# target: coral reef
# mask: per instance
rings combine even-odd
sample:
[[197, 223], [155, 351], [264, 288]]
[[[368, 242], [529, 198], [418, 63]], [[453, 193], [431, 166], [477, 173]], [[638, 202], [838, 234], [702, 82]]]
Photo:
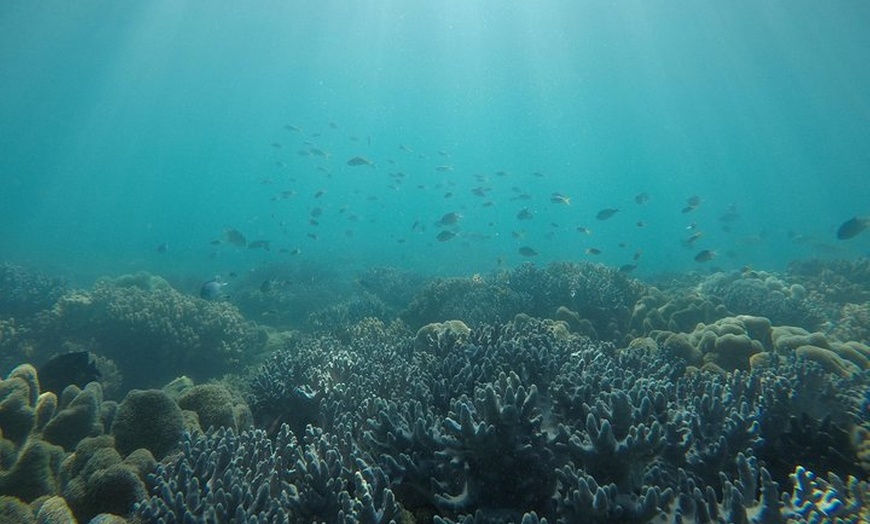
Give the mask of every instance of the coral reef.
[[155, 461], [146, 450], [133, 450], [124, 460], [116, 449], [112, 437], [105, 434], [104, 428], [110, 423], [114, 403], [103, 401], [100, 384], [92, 382], [83, 389], [69, 385], [59, 398], [52, 392], [41, 392], [37, 372], [30, 364], [17, 366], [0, 384], [0, 497], [0, 515], [9, 522], [58, 522], [86, 522], [102, 514], [129, 515], [135, 502], [145, 496], [144, 476], [155, 466]]
[[212, 435], [195, 437], [188, 432], [183, 436], [181, 458], [169, 464], [158, 466], [157, 472], [149, 477], [151, 496], [136, 507], [136, 517], [147, 522], [167, 521], [248, 522], [255, 518], [265, 522], [357, 522], [371, 524], [403, 522], [402, 513], [388, 486], [386, 477], [377, 467], [367, 464], [358, 452], [344, 453], [337, 439], [312, 431], [307, 433], [303, 442], [299, 443], [285, 424], [271, 440], [262, 430], [245, 431], [238, 435], [230, 429], [222, 428]]
[[591, 328], [589, 332], [604, 340], [622, 341], [627, 332], [632, 308], [642, 294], [644, 286], [614, 269], [602, 265], [587, 263], [553, 263], [542, 269], [529, 262], [509, 271], [498, 272], [488, 277], [439, 279], [429, 283], [418, 293], [401, 317], [412, 327], [418, 328], [424, 325], [449, 319], [460, 320], [473, 327], [488, 323], [503, 322], [521, 313], [540, 318], [551, 318], [561, 306], [582, 319], [587, 320]]
[[0, 266], [0, 318], [14, 318], [21, 319], [30, 317], [52, 306], [58, 298], [66, 292], [68, 285], [65, 280], [26, 270], [22, 267], [2, 262]]
[[809, 299], [806, 288], [798, 283], [791, 283], [772, 273], [748, 270], [739, 272], [717, 273], [706, 279], [699, 287], [702, 292], [709, 296], [718, 297], [731, 314], [767, 317], [774, 325], [791, 325], [813, 330], [819, 328], [825, 319], [813, 301]]
[[62, 297], [43, 316], [39, 348], [60, 347], [71, 343], [85, 346], [95, 353], [113, 359], [123, 376], [127, 387], [148, 387], [164, 383], [181, 374], [204, 378], [231, 371], [252, 357], [262, 343], [258, 331], [244, 319], [235, 307], [225, 302], [209, 302], [177, 292], [161, 279], [144, 273], [111, 281], [101, 281], [89, 292], [71, 292]]

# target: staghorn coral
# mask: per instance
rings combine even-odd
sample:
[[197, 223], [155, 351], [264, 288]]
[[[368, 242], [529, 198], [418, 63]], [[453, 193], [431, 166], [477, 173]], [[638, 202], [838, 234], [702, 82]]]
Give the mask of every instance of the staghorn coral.
[[286, 424], [271, 439], [261, 430], [246, 431], [239, 434], [223, 428], [211, 435], [194, 436], [186, 432], [181, 444], [182, 454], [170, 464], [158, 466], [157, 472], [149, 477], [150, 497], [136, 506], [136, 517], [147, 522], [163, 520], [179, 522], [186, 518], [209, 522], [247, 522], [253, 519], [268, 522], [308, 522], [385, 524], [389, 522], [402, 522], [402, 514], [386, 484], [386, 479], [378, 468], [367, 465], [361, 456], [343, 454], [336, 440], [311, 431], [300, 446]]

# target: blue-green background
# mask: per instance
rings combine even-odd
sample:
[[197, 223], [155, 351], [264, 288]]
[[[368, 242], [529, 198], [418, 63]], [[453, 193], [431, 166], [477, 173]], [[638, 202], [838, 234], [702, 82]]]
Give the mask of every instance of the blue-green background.
[[[537, 249], [536, 263], [588, 259], [621, 266], [642, 248], [637, 275], [740, 266], [779, 270], [793, 258], [866, 255], [870, 234], [846, 241], [835, 240], [836, 226], [852, 216], [870, 214], [870, 3], [859, 1], [618, 1], [197, 1], [9, 1], [0, 6], [0, 259], [57, 272], [82, 281], [144, 269], [156, 273], [210, 276], [275, 263], [313, 263], [351, 272], [368, 265], [392, 265], [428, 273], [465, 275], [520, 263], [519, 246]], [[270, 252], [211, 244], [227, 227], [273, 243]], [[457, 238], [438, 243], [436, 221], [446, 212], [462, 213]], [[725, 233], [718, 218], [733, 203], [742, 217]], [[693, 222], [704, 234], [692, 250], [681, 246]], [[701, 266], [692, 259], [701, 248], [717, 251], [717, 259]], [[357, 154], [373, 160], [377, 167], [349, 167], [346, 161]], [[704, 199], [697, 211], [680, 213], [688, 196]], [[313, 146], [331, 153], [330, 159], [296, 154]], [[594, 217], [605, 206], [623, 210], [606, 222]], [[570, 206], [549, 202], [553, 191], [572, 197]], [[523, 206], [536, 213], [532, 221], [515, 220]], [[492, 188], [485, 199], [470, 194], [478, 185]], [[313, 207], [324, 210], [315, 227], [308, 222]], [[652, 198], [641, 207], [633, 199], [643, 191]], [[287, 200], [271, 200], [284, 189], [296, 192]], [[590, 246], [604, 251], [595, 258], [583, 253]], [[592, 228], [592, 236], [576, 232], [577, 225]], [[531, 200], [511, 200], [524, 192]]]

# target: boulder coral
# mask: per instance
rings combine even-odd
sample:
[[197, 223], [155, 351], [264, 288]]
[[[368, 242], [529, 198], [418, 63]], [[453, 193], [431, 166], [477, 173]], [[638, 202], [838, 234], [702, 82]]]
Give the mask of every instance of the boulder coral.
[[146, 449], [160, 460], [176, 448], [184, 428], [184, 421], [181, 408], [168, 394], [161, 390], [131, 390], [119, 405], [111, 430], [118, 450], [124, 457], [140, 448]]
[[112, 437], [105, 434], [105, 421], [111, 420], [102, 411], [111, 411], [113, 403], [103, 401], [100, 384], [93, 382], [81, 389], [75, 386], [66, 387], [59, 400], [53, 392], [41, 392], [37, 372], [30, 364], [24, 364], [14, 369], [0, 384], [0, 518], [2, 522], [38, 522], [43, 523], [86, 522], [104, 513], [128, 516], [133, 508], [133, 503], [145, 495], [143, 479], [154, 467], [155, 461], [146, 450], [135, 450], [124, 460], [116, 449]]

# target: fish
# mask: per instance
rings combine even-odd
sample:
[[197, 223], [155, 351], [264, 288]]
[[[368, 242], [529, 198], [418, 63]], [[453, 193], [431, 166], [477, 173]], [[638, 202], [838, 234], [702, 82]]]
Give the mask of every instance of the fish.
[[595, 217], [599, 220], [606, 220], [610, 218], [620, 211], [618, 208], [606, 208], [599, 211]]
[[686, 199], [686, 201], [688, 206], [695, 208], [697, 208], [703, 202], [702, 198], [696, 195], [694, 195]]
[[456, 233], [453, 232], [448, 230], [444, 230], [444, 231], [439, 232], [436, 238], [439, 242], [445, 242], [450, 240], [456, 237]]
[[599, 255], [603, 252], [600, 249], [596, 248], [587, 248], [584, 252], [588, 255]]
[[534, 214], [527, 208], [523, 208], [522, 210], [517, 213], [516, 218], [518, 220], [528, 220], [533, 218]]
[[283, 126], [285, 130], [297, 132], [302, 132], [302, 128], [299, 127], [295, 125], [290, 124], [286, 124]]
[[696, 206], [687, 206], [683, 208], [682, 207], [681, 213], [686, 214], [691, 212], [695, 210], [696, 208]]
[[703, 250], [695, 255], [694, 260], [699, 263], [704, 263], [713, 260], [716, 256], [716, 252], [711, 250]]
[[523, 246], [518, 249], [518, 253], [522, 256], [527, 257], [533, 257], [538, 255], [539, 254], [534, 248], [527, 246]]
[[313, 198], [318, 199], [324, 195], [326, 191], [322, 190], [318, 190], [318, 191], [314, 193]]
[[446, 172], [453, 171], [453, 168], [454, 169], [452, 165], [440, 165], [435, 167], [436, 172]]
[[247, 241], [245, 237], [241, 232], [236, 229], [232, 228], [224, 229], [223, 234], [224, 239], [231, 244], [238, 246], [243, 247], [247, 245]]
[[511, 236], [516, 239], [521, 239], [525, 237], [525, 232], [523, 231], [511, 231]]
[[559, 193], [552, 193], [550, 199], [551, 202], [557, 204], [570, 205], [571, 201], [570, 197]]
[[359, 156], [354, 156], [347, 161], [347, 165], [352, 166], [361, 166], [366, 165], [371, 167], [375, 167], [375, 163], [365, 157]]
[[262, 249], [266, 251], [270, 251], [270, 240], [255, 240], [248, 243], [248, 249]]
[[265, 279], [262, 283], [259, 289], [262, 294], [269, 294], [273, 289], [275, 282], [273, 279]]
[[311, 217], [318, 217], [322, 215], [323, 210], [319, 207], [316, 207], [311, 209], [310, 214]]
[[220, 281], [218, 276], [203, 283], [200, 289], [200, 298], [210, 301], [217, 300], [224, 297], [222, 289], [226, 285]]
[[627, 274], [633, 272], [637, 267], [637, 265], [633, 264], [626, 264], [621, 266], [618, 270], [618, 272], [625, 274]]
[[738, 220], [742, 217], [738, 211], [736, 204], [730, 204], [725, 211], [718, 219], [721, 222], [726, 222], [724, 223], [733, 222]]
[[581, 226], [575, 227], [577, 232], [587, 235], [591, 235], [592, 233], [591, 229], [587, 227]]
[[51, 391], [59, 395], [68, 386], [74, 384], [82, 388], [91, 382], [99, 381], [102, 375], [96, 365], [96, 360], [89, 351], [77, 351], [59, 355], [50, 359], [38, 368], [37, 374], [39, 378], [39, 387], [42, 392]]
[[164, 254], [168, 252], [169, 246], [168, 248], [168, 243], [161, 243], [156, 247], [156, 251], [159, 253]]
[[870, 227], [870, 217], [853, 217], [839, 226], [836, 235], [839, 240], [845, 240], [853, 238], [857, 236]]
[[646, 223], [643, 221], [638, 221], [637, 220], [636, 225], [638, 228], [642, 228], [646, 227]]
[[649, 194], [644, 192], [645, 193], [640, 193], [635, 196], [634, 198], [635, 202], [639, 205], [641, 205], [648, 201], [649, 201], [650, 197]]
[[703, 235], [703, 231], [697, 231], [691, 235], [686, 239], [682, 242], [684, 246], [688, 247], [692, 247], [696, 241], [700, 239]]
[[444, 226], [453, 225], [457, 224], [462, 217], [462, 215], [454, 212], [450, 212], [443, 215], [439, 221], [436, 224], [440, 226]]
[[283, 147], [282, 144], [281, 144], [277, 142], [272, 142], [271, 145], [273, 148], [278, 149], [279, 149]]

